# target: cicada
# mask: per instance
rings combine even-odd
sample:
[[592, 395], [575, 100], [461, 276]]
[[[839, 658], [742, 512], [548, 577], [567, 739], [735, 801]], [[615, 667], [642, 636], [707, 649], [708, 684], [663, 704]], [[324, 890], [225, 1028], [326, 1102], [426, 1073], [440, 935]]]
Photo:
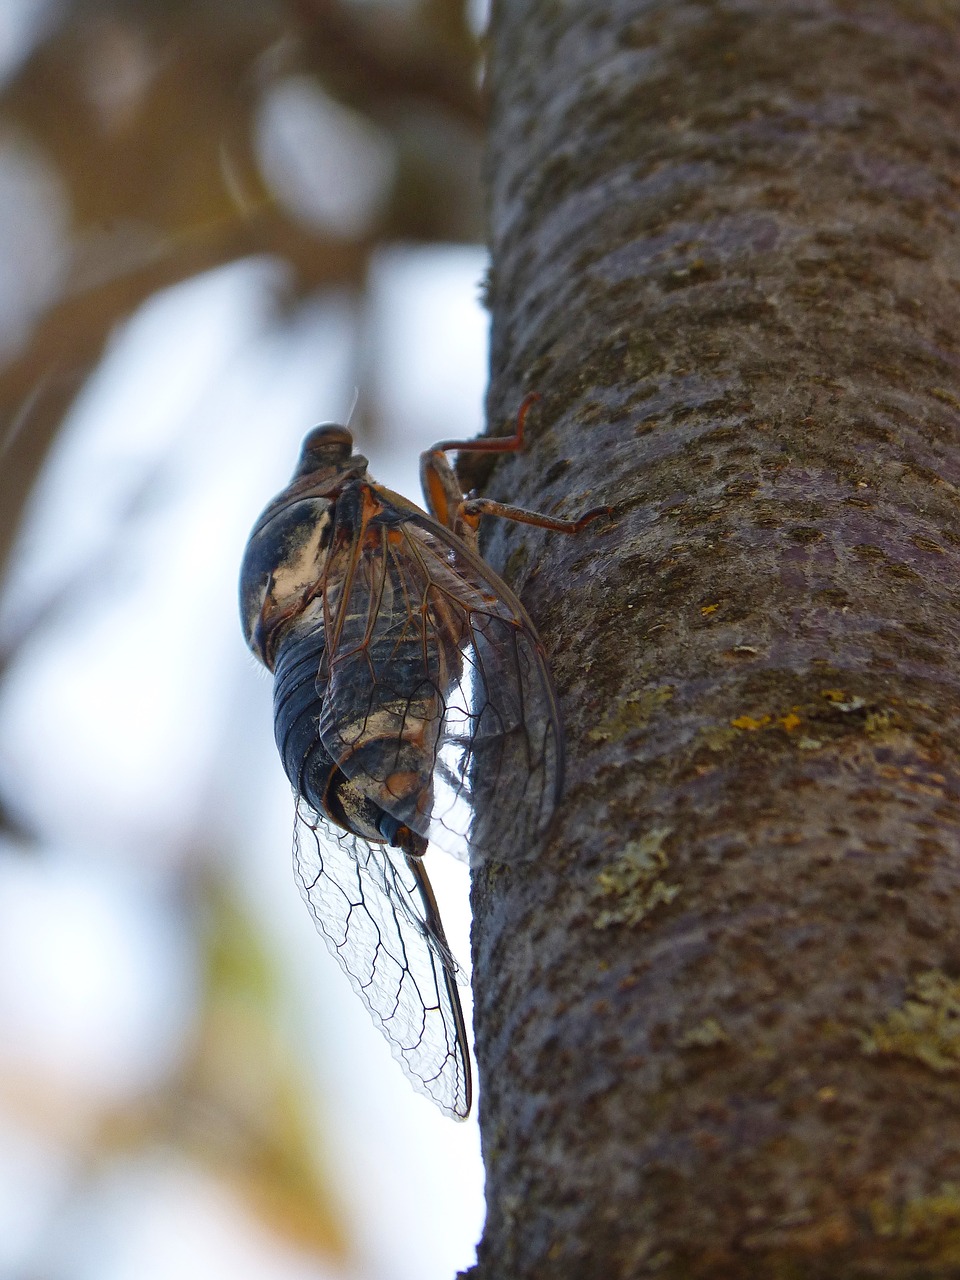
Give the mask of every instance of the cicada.
[[433, 843], [463, 857], [505, 859], [511, 850], [532, 851], [549, 820], [563, 785], [563, 743], [558, 704], [542, 644], [520, 600], [479, 556], [477, 538], [481, 515], [487, 514], [574, 533], [609, 508], [594, 509], [576, 521], [556, 519], [484, 499], [465, 499], [446, 455], [456, 450], [505, 451], [521, 449], [528, 396], [512, 436], [439, 443], [421, 457], [421, 479], [429, 513], [369, 478], [367, 458], [353, 452], [352, 434], [342, 425], [320, 425], [306, 436], [292, 481], [263, 511], [247, 543], [241, 574], [241, 611], [245, 637], [255, 656], [274, 674], [275, 741], [296, 796], [295, 871], [302, 895], [318, 928], [415, 1086], [453, 1117], [466, 1117], [472, 1100], [469, 1048], [457, 987], [458, 978], [423, 859]]

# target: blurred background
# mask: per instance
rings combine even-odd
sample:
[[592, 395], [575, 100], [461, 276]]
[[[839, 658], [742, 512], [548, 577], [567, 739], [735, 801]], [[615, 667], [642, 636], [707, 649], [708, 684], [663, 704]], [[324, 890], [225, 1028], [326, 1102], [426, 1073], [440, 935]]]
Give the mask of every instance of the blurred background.
[[[415, 498], [417, 453], [438, 436], [469, 436], [481, 429], [487, 323], [478, 298], [485, 266], [479, 193], [481, 0], [0, 0], [0, 1113], [0, 1276], [29, 1280], [308, 1280], [446, 1280], [471, 1263], [482, 1220], [482, 1175], [475, 1121], [456, 1126], [413, 1092], [315, 931], [291, 877], [292, 800], [273, 745], [270, 680], [242, 647], [235, 579], [247, 534], [260, 509], [290, 477], [302, 435], [317, 421], [344, 419], [358, 390], [351, 425], [375, 477]], [[468, 961], [467, 870], [437, 855], [431, 869], [455, 952]]]

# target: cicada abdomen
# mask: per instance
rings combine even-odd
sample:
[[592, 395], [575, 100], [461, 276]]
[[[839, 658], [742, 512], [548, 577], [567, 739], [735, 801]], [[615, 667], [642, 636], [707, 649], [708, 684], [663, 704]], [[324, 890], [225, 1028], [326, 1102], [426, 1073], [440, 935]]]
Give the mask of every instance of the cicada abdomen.
[[[322, 628], [282, 644], [276, 662], [274, 697], [275, 736], [285, 771], [296, 793], [318, 814], [323, 814], [344, 829], [364, 839], [401, 846], [406, 853], [421, 857], [428, 843], [403, 821], [404, 809], [429, 812], [432, 756], [428, 765], [422, 742], [389, 736], [375, 737], [378, 726], [382, 733], [396, 714], [387, 706], [374, 725], [360, 700], [356, 708], [357, 720], [349, 727], [354, 739], [334, 758], [321, 735], [326, 681], [323, 675], [325, 640]], [[362, 789], [350, 777], [361, 770], [366, 781]], [[384, 808], [382, 800], [392, 795], [395, 799], [392, 812]], [[422, 708], [421, 718], [436, 709], [429, 705]]]

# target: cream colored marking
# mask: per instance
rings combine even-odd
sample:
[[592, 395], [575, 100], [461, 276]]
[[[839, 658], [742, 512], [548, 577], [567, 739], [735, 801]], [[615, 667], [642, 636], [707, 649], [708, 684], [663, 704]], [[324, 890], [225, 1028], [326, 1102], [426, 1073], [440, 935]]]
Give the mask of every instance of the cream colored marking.
[[317, 520], [307, 541], [293, 554], [279, 564], [273, 573], [272, 592], [275, 604], [281, 608], [293, 602], [307, 591], [319, 578], [328, 552], [321, 549], [322, 540], [331, 525], [331, 514], [329, 508]]

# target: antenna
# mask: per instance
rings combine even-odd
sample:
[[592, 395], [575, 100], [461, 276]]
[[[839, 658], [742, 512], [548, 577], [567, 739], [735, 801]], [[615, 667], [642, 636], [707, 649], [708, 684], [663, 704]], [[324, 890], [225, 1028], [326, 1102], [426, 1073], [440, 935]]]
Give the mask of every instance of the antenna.
[[349, 428], [351, 419], [359, 401], [360, 395], [360, 390], [358, 386], [354, 385], [352, 397], [344, 425]]

